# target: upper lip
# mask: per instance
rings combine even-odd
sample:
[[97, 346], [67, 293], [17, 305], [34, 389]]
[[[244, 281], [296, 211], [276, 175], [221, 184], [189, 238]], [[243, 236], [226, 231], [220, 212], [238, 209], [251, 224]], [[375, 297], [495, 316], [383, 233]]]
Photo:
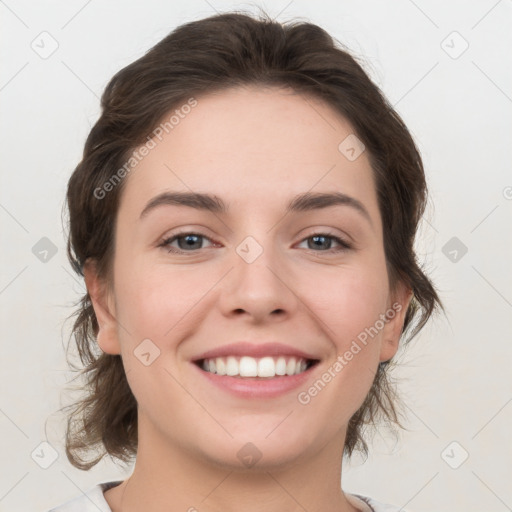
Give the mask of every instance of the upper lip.
[[265, 343], [238, 342], [229, 344], [209, 350], [193, 358], [194, 361], [230, 356], [248, 356], [258, 358], [269, 356], [289, 356], [310, 360], [317, 360], [318, 358], [313, 355], [286, 344], [269, 342]]

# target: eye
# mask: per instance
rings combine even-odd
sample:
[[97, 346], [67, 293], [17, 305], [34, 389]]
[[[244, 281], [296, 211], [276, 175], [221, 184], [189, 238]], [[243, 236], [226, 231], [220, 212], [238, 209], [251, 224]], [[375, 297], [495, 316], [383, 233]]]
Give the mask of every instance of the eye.
[[[175, 234], [163, 240], [159, 246], [167, 249], [169, 253], [189, 253], [208, 248], [204, 246], [204, 241], [208, 241], [211, 246], [216, 245], [214, 241], [202, 234], [191, 232], [184, 232]], [[316, 252], [328, 252], [335, 253], [345, 251], [353, 248], [349, 243], [341, 238], [331, 234], [325, 233], [316, 233], [304, 239], [301, 244], [307, 243], [306, 249]]]
[[[329, 251], [334, 252], [339, 252], [348, 250], [352, 248], [350, 244], [341, 238], [331, 234], [325, 233], [315, 233], [302, 241], [301, 243], [307, 242], [307, 249], [312, 250], [315, 252], [325, 252]], [[337, 244], [338, 248], [333, 248], [333, 243]]]
[[[169, 252], [177, 253], [192, 252], [199, 249], [203, 249], [203, 241], [206, 240], [213, 242], [207, 237], [199, 233], [188, 232], [184, 233], [178, 233], [162, 241], [162, 243], [158, 246], [167, 248]], [[177, 241], [177, 247], [172, 245]]]

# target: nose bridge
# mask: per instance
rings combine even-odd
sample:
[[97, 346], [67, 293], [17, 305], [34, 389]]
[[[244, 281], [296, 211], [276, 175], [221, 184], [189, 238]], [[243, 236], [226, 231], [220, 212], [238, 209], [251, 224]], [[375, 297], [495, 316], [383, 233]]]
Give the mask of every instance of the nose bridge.
[[295, 308], [296, 299], [289, 287], [287, 276], [288, 273], [284, 256], [275, 245], [275, 240], [271, 233], [262, 233], [257, 239], [253, 236], [247, 236], [236, 247], [233, 261], [234, 267], [231, 277], [231, 285], [227, 291], [228, 298], [227, 302], [229, 311], [242, 310], [254, 316], [262, 316], [277, 310], [288, 312]]
[[276, 275], [283, 266], [282, 262], [279, 261], [279, 250], [274, 246], [275, 242], [271, 234], [265, 234], [265, 236], [259, 234], [258, 239], [250, 235], [245, 238], [235, 249], [237, 257], [235, 260], [235, 274], [239, 281], [247, 281], [253, 286], [265, 285], [263, 289], [273, 285], [277, 278]]

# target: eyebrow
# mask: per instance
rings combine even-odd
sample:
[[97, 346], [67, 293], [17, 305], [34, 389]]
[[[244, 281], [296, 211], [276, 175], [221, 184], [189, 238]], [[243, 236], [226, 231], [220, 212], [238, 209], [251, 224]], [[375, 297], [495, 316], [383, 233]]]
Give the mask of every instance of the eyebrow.
[[[150, 211], [160, 206], [167, 205], [185, 206], [214, 213], [224, 214], [228, 212], [228, 207], [223, 200], [214, 195], [194, 192], [171, 192], [167, 191], [160, 194], [151, 199], [146, 205], [141, 213], [140, 218], [147, 216]], [[340, 192], [326, 193], [315, 193], [307, 192], [296, 196], [287, 204], [286, 213], [310, 211], [317, 210], [337, 205], [348, 206], [354, 209], [364, 217], [373, 226], [372, 220], [368, 211], [360, 201], [350, 196]]]
[[227, 206], [222, 200], [217, 197], [208, 194], [191, 192], [165, 192], [156, 196], [149, 201], [142, 211], [140, 217], [141, 219], [147, 215], [152, 210], [163, 205], [170, 205], [185, 206], [201, 210], [209, 211], [215, 213], [227, 213]]

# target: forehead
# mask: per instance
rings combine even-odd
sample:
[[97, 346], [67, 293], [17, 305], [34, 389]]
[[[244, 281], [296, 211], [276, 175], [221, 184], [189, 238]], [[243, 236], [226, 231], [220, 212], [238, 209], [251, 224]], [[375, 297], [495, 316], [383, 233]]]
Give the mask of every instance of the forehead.
[[350, 124], [329, 106], [317, 99], [286, 89], [248, 87], [231, 89], [198, 97], [194, 107], [181, 110], [179, 106], [163, 118], [164, 124], [178, 110], [171, 123], [162, 126], [160, 138], [153, 138], [154, 147], [141, 159], [129, 176], [121, 203], [121, 208], [137, 205], [141, 211], [144, 202], [165, 190], [178, 190], [211, 193], [223, 198], [230, 204], [236, 203], [253, 207], [288, 201], [290, 196], [309, 191], [336, 190], [355, 197], [365, 202], [372, 215], [377, 215], [375, 194], [371, 167], [365, 151], [356, 160], [350, 160], [340, 149], [340, 143], [355, 135]]

